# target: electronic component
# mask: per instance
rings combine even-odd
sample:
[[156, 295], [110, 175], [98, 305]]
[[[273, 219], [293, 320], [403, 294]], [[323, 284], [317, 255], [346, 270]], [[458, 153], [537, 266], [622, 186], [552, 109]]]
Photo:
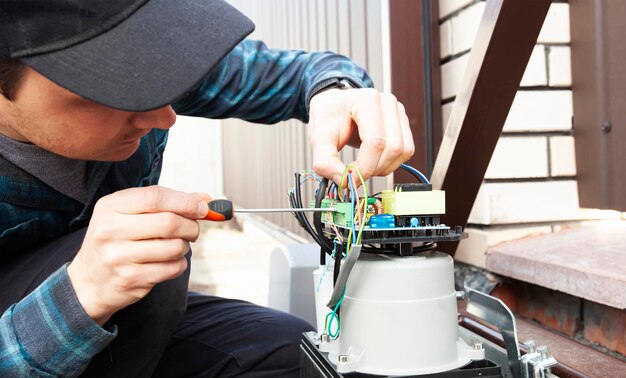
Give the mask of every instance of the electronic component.
[[389, 190], [382, 191], [382, 202], [385, 213], [401, 216], [412, 215], [422, 215], [445, 214], [445, 192], [440, 190], [430, 191], [419, 191], [401, 192]]
[[[353, 219], [353, 206], [349, 203], [343, 202], [339, 202], [335, 200], [328, 199], [324, 199], [321, 203], [320, 208], [333, 208], [335, 211], [321, 212], [321, 218], [323, 222], [329, 222], [346, 227], [352, 227]], [[311, 201], [310, 206], [311, 208], [315, 207], [315, 201]]]
[[372, 215], [369, 219], [369, 228], [374, 229], [395, 228], [395, 217], [390, 214], [380, 214], [376, 215]]
[[390, 253], [404, 256], [432, 248], [435, 242], [446, 241], [458, 241], [466, 236], [460, 227], [450, 227], [441, 223], [441, 217], [445, 212], [445, 191], [432, 190], [432, 186], [422, 174], [412, 167], [402, 166], [417, 178], [420, 182], [396, 184], [393, 190], [385, 190], [377, 196], [368, 196], [367, 187], [363, 186], [359, 195], [350, 173], [359, 173], [358, 168], [352, 166], [344, 172], [341, 186], [346, 190], [340, 190], [338, 185], [322, 178], [309, 171], [296, 174], [296, 186], [290, 190], [290, 201], [293, 208], [302, 208], [301, 183], [315, 180], [319, 185], [314, 199], [309, 201], [309, 208], [331, 208], [335, 211], [314, 213], [312, 225], [304, 214], [294, 214], [300, 223], [322, 247], [323, 253], [321, 261], [325, 261], [325, 254], [332, 255], [336, 238], [344, 245], [344, 250], [349, 248], [348, 240], [366, 245], [362, 251], [366, 253]]
[[435, 226], [440, 225], [440, 218], [438, 215], [434, 216], [413, 216], [411, 215], [407, 216], [395, 216], [397, 227], [420, 227]]
[[403, 184], [398, 184], [394, 185], [394, 191], [406, 192], [421, 191], [432, 191], [432, 184], [420, 183], [401, 183]]

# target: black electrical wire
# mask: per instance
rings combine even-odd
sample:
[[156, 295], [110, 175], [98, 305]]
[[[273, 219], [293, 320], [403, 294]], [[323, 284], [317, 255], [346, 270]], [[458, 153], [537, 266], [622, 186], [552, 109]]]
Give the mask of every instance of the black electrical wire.
[[[306, 219], [302, 220], [302, 213], [294, 213], [295, 216], [300, 225], [304, 228], [306, 232], [310, 234], [314, 239], [317, 239], [317, 235], [312, 228], [311, 224], [307, 222], [306, 223]], [[293, 208], [297, 208], [295, 201], [295, 197], [292, 192], [291, 194], [290, 192], [290, 201]]]
[[[295, 173], [295, 194], [293, 197], [295, 204], [294, 208], [302, 208], [302, 204], [300, 190], [301, 190], [300, 177], [300, 173]], [[312, 232], [312, 228], [306, 217], [301, 213], [295, 213], [296, 216], [307, 230]]]
[[[323, 233], [314, 231], [306, 216], [302, 213], [299, 214], [302, 220], [307, 226], [309, 232], [321, 248], [320, 255], [320, 262], [323, 262], [325, 265], [325, 255], [331, 253], [332, 249], [332, 243], [329, 245], [328, 241], [324, 238]], [[298, 208], [302, 208], [301, 188], [300, 184], [299, 177], [297, 177], [296, 192], [296, 205]]]
[[[329, 242], [323, 235], [322, 231], [315, 232], [308, 219], [303, 213], [295, 213], [296, 217], [302, 226], [313, 238], [317, 244], [321, 246], [320, 255], [320, 264], [325, 266], [326, 260], [326, 254], [331, 254], [332, 248], [332, 241]], [[302, 201], [300, 177], [300, 173], [295, 173], [295, 195], [290, 194], [290, 198], [294, 204], [293, 208], [303, 208]], [[324, 196], [324, 190], [321, 195]], [[320, 223], [321, 221], [321, 213], [320, 215]]]
[[[293, 213], [300, 224], [313, 238], [320, 246], [323, 243], [317, 234], [313, 229], [313, 228], [306, 217], [303, 213]], [[301, 200], [300, 196], [293, 195], [295, 194], [290, 192], [289, 197], [293, 208], [302, 208]], [[296, 191], [300, 190], [300, 174], [296, 172]]]
[[344, 246], [343, 244], [339, 244], [336, 250], [336, 253], [334, 257], [335, 260], [333, 272], [333, 287], [334, 287], [337, 281], [341, 268], [341, 264], [343, 257]]
[[[306, 218], [304, 218], [302, 213], [294, 213], [294, 215], [302, 227], [310, 234], [314, 231], [311, 226], [307, 221]], [[290, 193], [289, 196], [290, 201], [293, 208], [297, 208], [299, 207], [294, 193]]]
[[[313, 224], [317, 233], [324, 242], [324, 248], [325, 246], [329, 255], [333, 249], [333, 244], [332, 240], [324, 237], [323, 230], [323, 224], [321, 218], [322, 215], [321, 212], [315, 212], [313, 215]], [[327, 189], [329, 180], [325, 178], [323, 178], [320, 183], [320, 185], [315, 196], [315, 208], [320, 208], [323, 199], [325, 198], [326, 190]]]
[[331, 182], [329, 188], [328, 192], [331, 193], [332, 193], [335, 188], [337, 188], [338, 195], [339, 195], [339, 191], [337, 186], [338, 185], [333, 182]]
[[[303, 228], [308, 232], [305, 225], [300, 217], [299, 218], [300, 213], [294, 213], [294, 215], [296, 219], [302, 228]], [[290, 205], [292, 208], [296, 208], [295, 201], [295, 197], [293, 193], [289, 193], [289, 201]]]

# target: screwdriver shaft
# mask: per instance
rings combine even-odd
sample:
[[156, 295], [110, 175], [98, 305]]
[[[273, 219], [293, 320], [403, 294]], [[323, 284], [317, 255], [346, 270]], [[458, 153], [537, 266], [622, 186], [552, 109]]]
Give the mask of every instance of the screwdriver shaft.
[[266, 213], [289, 212], [333, 212], [337, 210], [336, 208], [274, 208], [258, 209], [260, 208], [252, 209], [243, 209], [239, 208], [234, 210], [235, 213]]

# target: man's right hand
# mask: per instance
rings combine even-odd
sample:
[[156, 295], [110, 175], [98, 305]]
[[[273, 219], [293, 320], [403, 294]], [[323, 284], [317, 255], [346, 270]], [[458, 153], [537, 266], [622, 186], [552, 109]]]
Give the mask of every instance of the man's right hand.
[[199, 234], [199, 226], [196, 220], [202, 219], [208, 212], [208, 195], [183, 193], [162, 187], [148, 187], [127, 189], [101, 198], [97, 203], [81, 249], [68, 268], [68, 274], [79, 301], [88, 315], [102, 326], [116, 312], [146, 296], [155, 284], [178, 277], [188, 268], [185, 256], [189, 250], [189, 242], [195, 241]]

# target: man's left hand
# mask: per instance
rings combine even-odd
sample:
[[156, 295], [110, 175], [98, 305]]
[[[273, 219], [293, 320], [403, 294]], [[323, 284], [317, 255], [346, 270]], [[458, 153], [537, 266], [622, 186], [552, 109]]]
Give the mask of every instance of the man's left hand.
[[316, 95], [311, 99], [310, 108], [309, 138], [313, 151], [313, 167], [315, 172], [339, 184], [346, 164], [339, 159], [338, 153], [344, 146], [348, 145], [360, 148], [356, 162], [366, 180], [373, 176], [385, 176], [393, 172], [413, 155], [415, 149], [412, 135], [404, 106], [391, 94], [378, 92], [374, 89], [330, 89]]

